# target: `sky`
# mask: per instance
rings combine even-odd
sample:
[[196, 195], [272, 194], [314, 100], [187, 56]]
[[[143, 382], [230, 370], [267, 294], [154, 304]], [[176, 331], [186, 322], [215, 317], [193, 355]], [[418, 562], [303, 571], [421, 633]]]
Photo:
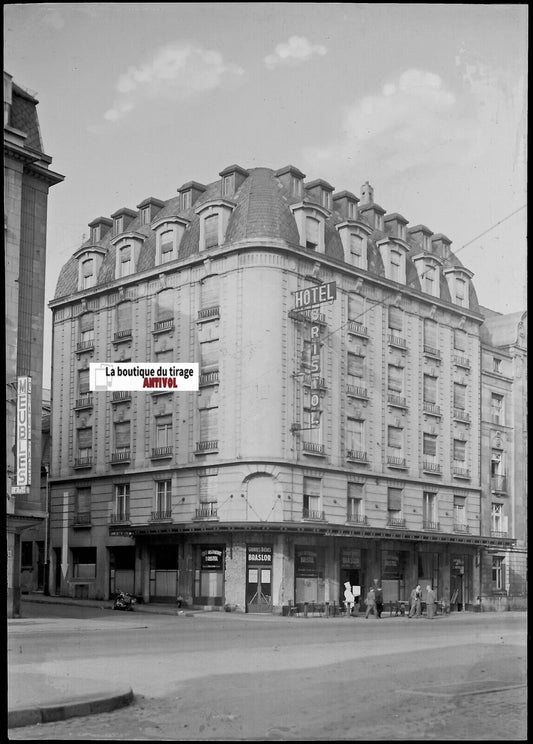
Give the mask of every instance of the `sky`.
[[[526, 309], [527, 4], [291, 3], [164, 3], [29, 3], [4, 5], [4, 68], [18, 84], [36, 95], [44, 151], [54, 159], [50, 167], [66, 178], [50, 190], [47, 235], [46, 303], [52, 300], [61, 267], [89, 235], [89, 222], [124, 207], [134, 208], [148, 196], [169, 200], [187, 180], [210, 184], [227, 165], [279, 168], [291, 163], [305, 173], [308, 181], [322, 177], [339, 191], [348, 190], [357, 195], [367, 179], [374, 188], [374, 200], [389, 212], [400, 212], [413, 225], [421, 223], [452, 240], [452, 248], [471, 272], [480, 303], [502, 314]], [[51, 310], [46, 309], [43, 386], [50, 387]]]

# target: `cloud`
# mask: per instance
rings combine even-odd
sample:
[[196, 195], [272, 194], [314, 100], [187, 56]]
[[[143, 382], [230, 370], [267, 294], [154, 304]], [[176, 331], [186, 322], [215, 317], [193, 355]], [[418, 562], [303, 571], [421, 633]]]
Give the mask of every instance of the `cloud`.
[[218, 51], [204, 49], [193, 43], [174, 43], [163, 47], [156, 52], [151, 60], [139, 67], [131, 67], [119, 77], [116, 86], [117, 96], [112, 106], [104, 115], [105, 120], [115, 122], [121, 119], [139, 105], [149, 100], [183, 100], [238, 82], [244, 76], [244, 70], [236, 65], [226, 62]]
[[307, 61], [314, 55], [324, 56], [327, 52], [327, 48], [322, 45], [318, 44], [313, 45], [306, 37], [292, 36], [287, 42], [278, 44], [275, 48], [274, 52], [266, 56], [264, 59], [265, 64], [268, 69], [273, 69], [281, 64], [294, 63], [302, 63]]

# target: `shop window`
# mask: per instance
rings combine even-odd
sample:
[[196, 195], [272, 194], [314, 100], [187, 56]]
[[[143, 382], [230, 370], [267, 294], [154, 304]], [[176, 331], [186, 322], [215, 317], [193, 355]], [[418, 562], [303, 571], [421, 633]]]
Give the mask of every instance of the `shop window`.
[[73, 570], [72, 570], [74, 579], [95, 579], [96, 575], [97, 547], [80, 547], [71, 549]]

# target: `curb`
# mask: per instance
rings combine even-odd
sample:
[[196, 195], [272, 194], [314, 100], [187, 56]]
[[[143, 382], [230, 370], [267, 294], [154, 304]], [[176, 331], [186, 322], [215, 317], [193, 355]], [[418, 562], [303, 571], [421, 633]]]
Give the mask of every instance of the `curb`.
[[128, 687], [127, 691], [116, 693], [103, 693], [93, 696], [80, 696], [67, 702], [40, 706], [29, 708], [15, 708], [8, 711], [8, 728], [13, 728], [58, 721], [74, 717], [78, 717], [107, 712], [129, 705], [133, 702], [134, 698], [132, 689]]

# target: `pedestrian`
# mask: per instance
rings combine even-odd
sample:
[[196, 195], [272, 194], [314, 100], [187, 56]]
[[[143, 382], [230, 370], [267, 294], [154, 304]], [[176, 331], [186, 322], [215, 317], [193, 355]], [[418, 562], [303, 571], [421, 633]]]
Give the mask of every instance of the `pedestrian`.
[[381, 586], [376, 578], [374, 581], [374, 587], [376, 607], [377, 618], [381, 618], [382, 613], [383, 609], [383, 592]]
[[365, 600], [366, 610], [365, 615], [365, 619], [368, 619], [368, 617], [371, 612], [377, 617], [376, 610], [375, 592], [372, 587], [368, 592]]
[[427, 619], [433, 619], [435, 615], [435, 607], [436, 595], [434, 591], [430, 585], [428, 585], [427, 588], [426, 600], [427, 614]]
[[411, 592], [410, 597], [410, 608], [408, 618], [412, 618], [413, 616], [420, 617], [421, 615], [421, 586], [417, 585]]
[[344, 593], [344, 604], [348, 615], [352, 615], [353, 613], [354, 602], [355, 600], [351, 587], [350, 582], [348, 581], [344, 583], [345, 590]]

